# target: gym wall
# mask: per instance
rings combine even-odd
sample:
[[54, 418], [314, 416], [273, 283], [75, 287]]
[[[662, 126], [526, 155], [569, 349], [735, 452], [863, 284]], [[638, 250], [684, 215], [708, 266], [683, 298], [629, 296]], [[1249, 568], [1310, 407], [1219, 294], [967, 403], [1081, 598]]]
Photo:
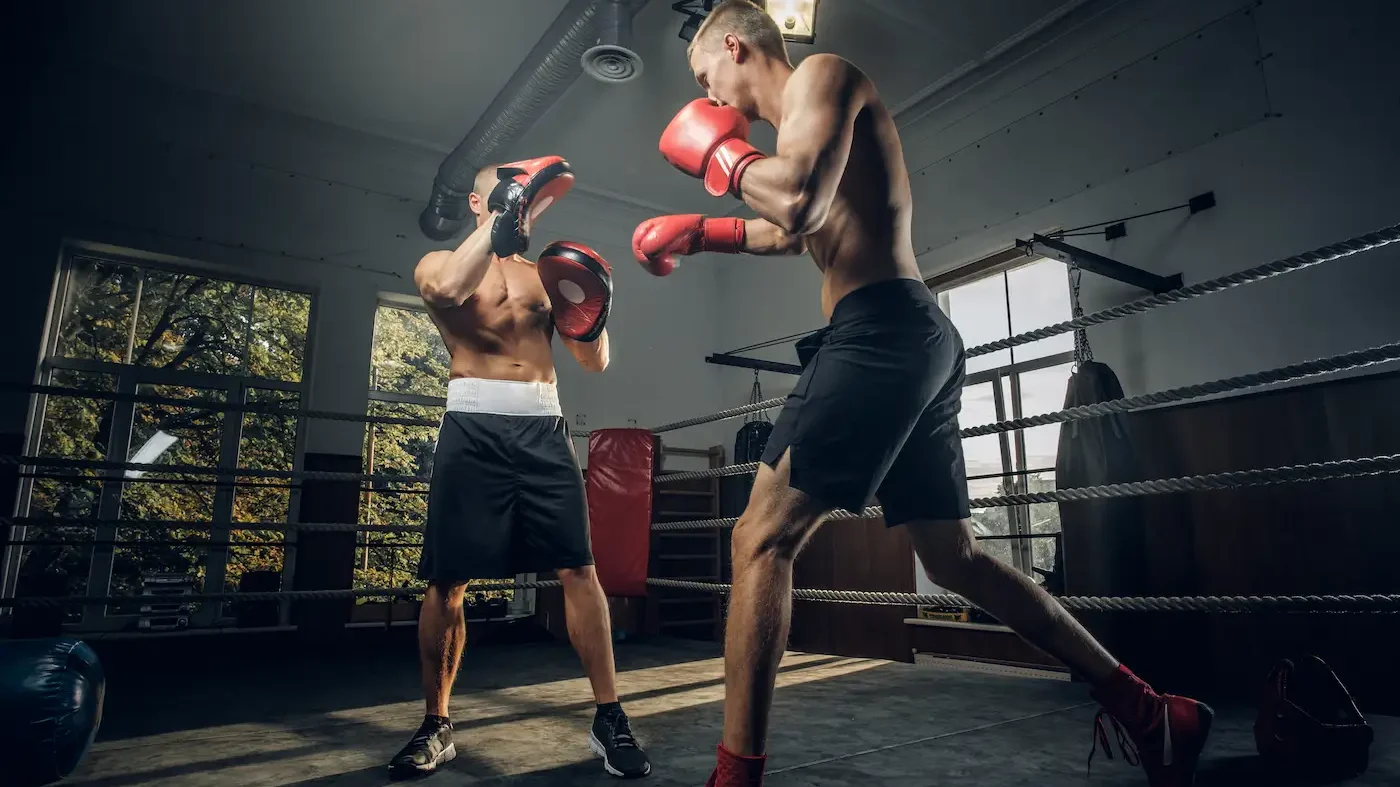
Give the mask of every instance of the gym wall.
[[[309, 407], [357, 413], [365, 407], [376, 301], [385, 294], [416, 298], [411, 270], [422, 253], [438, 246], [421, 235], [416, 220], [444, 151], [424, 149], [110, 69], [70, 62], [64, 74], [49, 71], [32, 92], [36, 103], [6, 153], [5, 170], [13, 178], [0, 219], [12, 249], [6, 261], [12, 333], [0, 350], [5, 382], [29, 383], [35, 368], [62, 237], [171, 257], [173, 263], [207, 265], [215, 273], [311, 290], [315, 295], [311, 329]], [[648, 276], [630, 261], [631, 228], [653, 212], [631, 204], [593, 196], [580, 189], [552, 208], [539, 223], [535, 248], [562, 237], [591, 245], [613, 263], [618, 297], [611, 320], [612, 364], [604, 375], [585, 374], [556, 342], [556, 357], [565, 412], [576, 428], [647, 426], [714, 410], [719, 399], [718, 372], [700, 359], [714, 348], [715, 278], [693, 275], [681, 288]], [[309, 421], [307, 451], [359, 455], [363, 445], [363, 424]], [[0, 393], [0, 433], [23, 431], [26, 396]], [[685, 446], [703, 447], [727, 441], [728, 428], [700, 427], [684, 435]]]
[[[941, 274], [1010, 247], [1017, 238], [1178, 205], [1200, 192], [1214, 191], [1218, 207], [1189, 218], [1185, 211], [1129, 222], [1127, 238], [1109, 242], [1091, 236], [1071, 239], [1080, 246], [1162, 275], [1182, 273], [1187, 285], [1334, 242], [1400, 221], [1400, 153], [1392, 134], [1400, 115], [1392, 90], [1400, 76], [1400, 55], [1384, 40], [1398, 12], [1382, 0], [1360, 2], [1154, 0], [1089, 3], [1073, 16], [1074, 28], [1053, 38], [1038, 37], [910, 107], [895, 107], [914, 187], [916, 252], [925, 275]], [[1115, 367], [1129, 395], [1274, 367], [1391, 341], [1400, 329], [1400, 313], [1389, 303], [1400, 282], [1400, 250], [1388, 249], [1089, 329], [1095, 356]], [[721, 260], [725, 316], [721, 347], [738, 347], [822, 325], [817, 297], [820, 283], [808, 260]], [[1141, 290], [1085, 273], [1081, 299], [1089, 312], [1143, 296]], [[726, 405], [747, 397], [750, 372], [725, 370]], [[785, 394], [794, 378], [764, 373], [765, 395]], [[790, 343], [763, 356], [794, 363]]]

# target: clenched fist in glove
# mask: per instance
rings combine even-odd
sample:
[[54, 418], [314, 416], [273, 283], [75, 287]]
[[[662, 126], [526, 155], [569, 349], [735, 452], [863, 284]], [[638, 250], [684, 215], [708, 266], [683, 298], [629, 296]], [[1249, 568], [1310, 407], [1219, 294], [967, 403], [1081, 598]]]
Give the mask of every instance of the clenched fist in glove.
[[691, 102], [680, 110], [663, 132], [658, 147], [667, 161], [690, 176], [701, 178], [708, 193], [717, 197], [729, 193], [739, 196], [739, 184], [745, 168], [765, 156], [748, 143], [749, 122], [738, 110], [714, 104], [703, 98]]
[[500, 180], [487, 199], [488, 211], [501, 213], [493, 221], [491, 232], [492, 253], [499, 257], [507, 257], [527, 250], [533, 221], [547, 208], [571, 189], [574, 179], [570, 166], [561, 156], [548, 156], [501, 165], [497, 170]]
[[740, 218], [707, 218], [698, 214], [658, 216], [643, 222], [634, 231], [632, 243], [634, 255], [647, 271], [657, 276], [666, 276], [679, 265], [674, 255], [689, 255], [701, 252], [740, 253], [745, 241], [745, 223]]

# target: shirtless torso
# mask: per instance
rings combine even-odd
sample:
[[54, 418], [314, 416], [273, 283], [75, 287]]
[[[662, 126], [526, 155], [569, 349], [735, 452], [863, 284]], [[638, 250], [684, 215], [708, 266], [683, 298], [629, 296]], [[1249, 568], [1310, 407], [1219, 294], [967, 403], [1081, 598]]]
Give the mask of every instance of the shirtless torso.
[[[920, 279], [911, 237], [912, 207], [909, 178], [894, 120], [866, 77], [861, 73], [861, 106], [856, 112], [851, 135], [850, 153], [823, 225], [805, 238], [808, 252], [823, 274], [822, 310], [829, 319], [836, 303], [850, 292], [868, 284], [895, 278]], [[809, 77], [803, 71], [806, 61], [795, 70], [784, 93], [804, 91]], [[784, 96], [784, 105], [801, 103], [799, 96]], [[783, 126], [779, 124], [780, 148]]]
[[429, 313], [449, 353], [451, 379], [467, 377], [525, 382], [555, 382], [556, 376], [551, 346], [554, 330], [551, 318], [551, 304], [533, 263], [519, 256], [492, 260], [475, 292], [462, 304], [428, 305]]

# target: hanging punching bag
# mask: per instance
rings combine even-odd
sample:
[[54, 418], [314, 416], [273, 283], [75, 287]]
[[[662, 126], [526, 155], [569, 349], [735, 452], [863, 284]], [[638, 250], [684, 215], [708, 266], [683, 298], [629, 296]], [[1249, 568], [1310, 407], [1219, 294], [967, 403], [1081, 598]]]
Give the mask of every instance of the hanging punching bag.
[[[1145, 540], [1142, 497], [1117, 498], [1059, 503], [1066, 595], [1137, 595], [1145, 585]], [[1126, 415], [1122, 413], [1067, 422], [1061, 426], [1056, 465], [1056, 487], [1062, 489], [1139, 480], [1140, 473]], [[1065, 399], [1065, 408], [1109, 401], [1124, 397], [1124, 389], [1110, 366], [1094, 361], [1083, 330], [1075, 333], [1077, 365], [1070, 378]], [[1116, 629], [1117, 618], [1100, 617], [1094, 628], [1097, 633]], [[1079, 315], [1077, 270], [1071, 270], [1072, 300], [1075, 316]]]
[[[746, 417], [745, 422], [736, 433], [733, 463], [740, 464], [759, 461], [773, 427], [765, 412], [759, 411]], [[727, 477], [721, 480], [721, 508], [723, 516], [734, 516], [742, 512], [752, 487], [753, 475]], [[752, 404], [762, 401], [762, 392], [756, 370], [748, 403]]]

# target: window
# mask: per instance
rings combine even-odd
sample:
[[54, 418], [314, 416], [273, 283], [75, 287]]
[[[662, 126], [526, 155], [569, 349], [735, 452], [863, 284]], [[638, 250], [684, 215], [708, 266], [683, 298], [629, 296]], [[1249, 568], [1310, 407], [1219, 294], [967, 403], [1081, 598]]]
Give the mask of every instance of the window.
[[[375, 313], [368, 414], [440, 422], [445, 410], [450, 358], [435, 326], [425, 310], [381, 302]], [[370, 423], [366, 431], [365, 472], [377, 475], [430, 476], [438, 426]], [[355, 587], [399, 587], [419, 584], [415, 573], [421, 552], [421, 533], [362, 532], [355, 572]], [[424, 525], [427, 513], [427, 484], [387, 483], [377, 482], [364, 489], [360, 520], [367, 524]], [[492, 591], [481, 595], [514, 599], [514, 591]]]
[[[968, 359], [960, 422], [963, 428], [1062, 410], [1074, 358], [1074, 334], [1065, 334]], [[1070, 319], [1071, 307], [1068, 276], [1064, 263], [1042, 259], [939, 292], [940, 303], [959, 330], [968, 348]], [[1052, 425], [963, 439], [971, 497], [978, 498], [1054, 489], [1059, 427]], [[1059, 532], [1058, 505], [1052, 504], [975, 509], [971, 515], [984, 550], [1031, 575], [1034, 568], [1052, 570], [1057, 540], [1053, 538], [1013, 538], [1017, 536], [1051, 536]]]
[[[162, 574], [199, 592], [236, 591], [249, 574], [286, 576], [282, 530], [261, 530], [255, 525], [287, 523], [294, 485], [180, 472], [177, 466], [293, 469], [300, 448], [296, 410], [301, 402], [311, 297], [305, 293], [154, 264], [144, 259], [72, 248], [64, 256], [39, 382], [91, 393], [35, 397], [27, 452], [49, 457], [169, 465], [171, 470], [124, 471], [115, 482], [103, 471], [41, 468], [22, 477], [21, 510], [31, 517], [56, 517], [62, 521], [22, 528], [4, 562], [4, 591], [19, 595], [131, 595], [143, 593], [144, 583]], [[152, 616], [133, 606], [117, 604], [107, 608], [68, 609], [68, 621], [95, 629], [123, 628]], [[214, 624], [224, 617], [223, 604], [196, 605], [160, 625]], [[218, 404], [281, 403], [287, 413], [231, 413]], [[157, 397], [160, 401], [132, 401], [132, 397]]]

